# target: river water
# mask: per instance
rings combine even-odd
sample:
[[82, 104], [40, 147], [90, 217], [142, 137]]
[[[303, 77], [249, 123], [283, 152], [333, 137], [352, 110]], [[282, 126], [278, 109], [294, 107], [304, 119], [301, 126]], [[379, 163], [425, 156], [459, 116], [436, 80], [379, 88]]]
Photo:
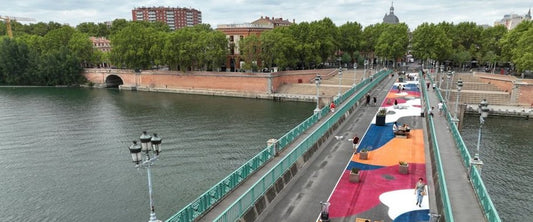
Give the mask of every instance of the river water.
[[[531, 174], [533, 171], [533, 144], [532, 139], [533, 125], [533, 121], [522, 118], [500, 117], [496, 117], [488, 116], [482, 129], [482, 136], [480, 146], [480, 158], [484, 163], [481, 174], [485, 185], [502, 221], [506, 222], [523, 221], [533, 221], [533, 178]], [[479, 116], [466, 116], [463, 128], [461, 132], [464, 141], [473, 157], [476, 150], [479, 130]]]
[[264, 148], [268, 139], [280, 137], [312, 114], [315, 107], [313, 103], [281, 102], [249, 99], [96, 89], [70, 88], [0, 88], [0, 152], [0, 188], [0, 221], [147, 221], [149, 217], [149, 204], [146, 169], [135, 169], [127, 148], [133, 139], [138, 139], [143, 130], [158, 133], [163, 139], [161, 156], [152, 168], [152, 176], [155, 208], [158, 218], [164, 220], [171, 216]]
[[[70, 88], [20, 88], [0, 87], [0, 152], [0, 188], [0, 221], [148, 221], [149, 208], [146, 171], [135, 169], [127, 148], [133, 140], [138, 138], [142, 130], [158, 133], [163, 139], [163, 153], [152, 169], [152, 177], [156, 212], [159, 220], [168, 218], [265, 147], [267, 139], [278, 138], [311, 115], [315, 107], [315, 103], [279, 102], [264, 100], [96, 89]], [[481, 157], [485, 163], [482, 174], [486, 185], [503, 221], [528, 221], [532, 216], [533, 181], [530, 174], [533, 170], [533, 150], [528, 136], [533, 130], [531, 121], [508, 118], [488, 118], [483, 133]], [[477, 140], [478, 118], [474, 116], [467, 116], [462, 134], [469, 148], [475, 149]]]

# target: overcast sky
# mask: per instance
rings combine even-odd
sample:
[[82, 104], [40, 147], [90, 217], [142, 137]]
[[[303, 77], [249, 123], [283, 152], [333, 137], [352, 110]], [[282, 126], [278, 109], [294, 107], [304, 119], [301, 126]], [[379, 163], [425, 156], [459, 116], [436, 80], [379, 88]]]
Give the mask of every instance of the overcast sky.
[[[372, 24], [381, 23], [385, 14], [389, 12], [391, 1], [385, 0], [306, 0], [302, 1], [290, 0], [235, 0], [231, 1], [221, 0], [79, 0], [16, 0], [10, 1], [4, 0], [0, 7], [0, 15], [33, 18], [38, 22], [47, 22], [51, 21], [74, 26], [83, 22], [92, 22], [99, 23], [120, 18], [132, 20], [131, 10], [136, 7], [163, 6], [193, 8], [202, 11], [202, 22], [209, 24], [214, 28], [219, 24], [249, 23], [262, 16], [266, 16], [294, 20], [298, 23], [315, 21], [328, 17], [338, 26], [344, 24], [348, 21], [360, 23], [364, 27]], [[468, 21], [493, 26], [494, 21], [501, 20], [505, 14], [512, 14], [525, 15], [533, 4], [533, 0], [395, 0], [394, 5], [394, 14], [412, 30], [424, 22], [437, 23], [443, 21], [457, 23]]]

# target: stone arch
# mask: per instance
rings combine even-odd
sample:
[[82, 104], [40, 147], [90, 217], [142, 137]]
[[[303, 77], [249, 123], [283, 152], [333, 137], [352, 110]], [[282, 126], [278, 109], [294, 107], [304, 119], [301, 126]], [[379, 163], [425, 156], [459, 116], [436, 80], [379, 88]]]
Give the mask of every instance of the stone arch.
[[108, 75], [105, 80], [106, 89], [107, 88], [118, 88], [119, 86], [124, 84], [124, 82], [120, 76], [116, 75]]

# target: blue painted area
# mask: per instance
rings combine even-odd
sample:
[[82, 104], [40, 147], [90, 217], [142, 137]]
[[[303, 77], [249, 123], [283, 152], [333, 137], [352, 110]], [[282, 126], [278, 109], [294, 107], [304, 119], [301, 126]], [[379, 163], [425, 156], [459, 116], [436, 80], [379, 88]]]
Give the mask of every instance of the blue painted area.
[[373, 170], [382, 168], [385, 166], [379, 166], [366, 164], [350, 161], [350, 162], [347, 167], [347, 170], [351, 170], [353, 168], [359, 168], [361, 170]]
[[367, 149], [369, 151], [377, 149], [384, 145], [394, 138], [394, 136], [392, 128], [393, 123], [388, 123], [384, 126], [377, 126], [374, 124], [371, 125], [364, 137], [360, 143], [358, 148], [358, 152], [359, 152], [363, 149]]
[[[402, 83], [402, 85], [404, 89], [404, 91], [409, 91], [420, 92], [420, 90], [418, 86], [416, 85], [418, 84], [412, 83]], [[395, 85], [393, 86], [391, 91], [398, 91], [398, 85]]]
[[407, 212], [403, 214], [402, 214], [393, 220], [393, 222], [425, 222], [429, 221], [430, 217], [429, 216], [429, 210], [427, 209], [423, 209], [425, 210], [419, 210]]
[[408, 91], [420, 92], [420, 90], [418, 86], [416, 85], [418, 84], [410, 83], [405, 85], [404, 84], [404, 89]]

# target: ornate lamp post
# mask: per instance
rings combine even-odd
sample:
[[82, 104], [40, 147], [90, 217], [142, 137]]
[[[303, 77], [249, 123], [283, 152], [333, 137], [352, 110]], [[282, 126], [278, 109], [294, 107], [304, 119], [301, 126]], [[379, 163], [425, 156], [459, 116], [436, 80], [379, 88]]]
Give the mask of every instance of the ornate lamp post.
[[366, 72], [368, 64], [368, 60], [365, 60], [364, 63], [364, 68], [363, 79], [367, 78], [366, 77]]
[[319, 89], [321, 81], [321, 77], [318, 73], [314, 80], [317, 88], [317, 96], [316, 94], [317, 103], [316, 107], [314, 111], [314, 114], [320, 113], [319, 102]]
[[480, 118], [480, 125], [478, 133], [478, 138], [476, 150], [473, 160], [471, 160], [471, 166], [475, 166], [481, 173], [481, 170], [483, 163], [480, 158], [480, 144], [481, 140], [482, 128], [484, 124], [485, 119], [488, 115], [489, 112], [488, 103], [486, 99], [484, 99], [480, 102], [479, 106]]
[[457, 93], [456, 97], [455, 112], [455, 117], [456, 125], [457, 125], [459, 120], [458, 117], [458, 107], [460, 94], [461, 88], [462, 90], [463, 83], [462, 79], [459, 79], [457, 82]]
[[357, 66], [357, 62], [355, 62], [354, 65], [354, 76], [353, 81], [354, 79], [353, 86], [354, 87], [356, 87], [356, 74]]
[[339, 67], [338, 73], [339, 77], [339, 86], [338, 91], [337, 98], [340, 98], [341, 96], [341, 90], [342, 74], [343, 74], [342, 71], [342, 67]]
[[[437, 78], [438, 83], [438, 87], [440, 90], [442, 86], [442, 82], [440, 74], [437, 76], [438, 80]], [[441, 64], [440, 67], [440, 73], [443, 73], [444, 71], [444, 64]]]
[[329, 209], [330, 203], [326, 201], [327, 202], [320, 201], [321, 207], [320, 220], [323, 222], [330, 222], [329, 213]]
[[450, 95], [449, 91], [450, 91], [449, 83], [451, 79], [452, 75], [452, 71], [448, 71], [447, 76], [446, 87], [447, 89], [445, 97], [446, 103], [450, 102], [449, 101], [449, 93]]
[[[161, 141], [163, 140], [154, 133], [153, 136], [148, 135], [145, 130], [140, 137], [141, 146], [134, 140], [132, 145], [129, 148], [132, 159], [135, 164], [136, 168], [146, 168], [147, 172], [148, 182], [149, 195], [150, 205], [150, 215], [149, 222], [161, 222], [156, 217], [155, 210], [153, 202], [152, 193], [152, 186], [150, 166], [157, 160], [161, 150]], [[154, 153], [151, 157], [151, 150]]]

